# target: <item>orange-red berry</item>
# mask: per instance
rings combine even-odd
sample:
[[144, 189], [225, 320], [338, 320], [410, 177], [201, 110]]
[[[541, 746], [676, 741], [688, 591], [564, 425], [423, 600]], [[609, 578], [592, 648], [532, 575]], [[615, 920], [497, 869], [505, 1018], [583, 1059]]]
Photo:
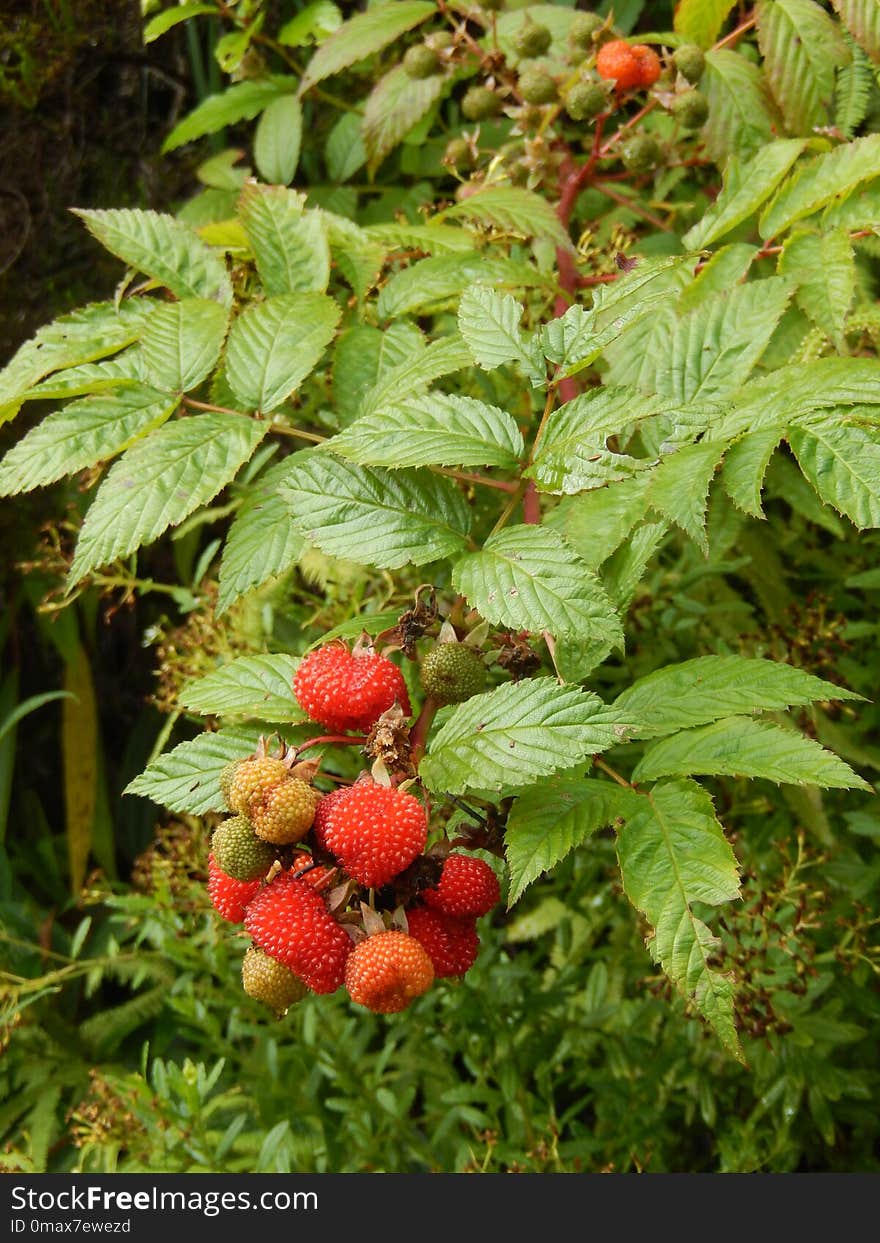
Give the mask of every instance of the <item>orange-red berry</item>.
[[320, 894], [304, 879], [298, 879], [290, 871], [279, 875], [250, 901], [245, 916], [245, 927], [256, 945], [283, 964], [316, 993], [331, 993], [341, 985], [352, 942], [344, 929], [330, 914]]
[[631, 44], [624, 40], [613, 40], [600, 47], [596, 63], [596, 69], [600, 77], [615, 81], [618, 91], [636, 88], [645, 88], [657, 81], [661, 72], [661, 65], [657, 54], [647, 45]]
[[446, 858], [437, 887], [423, 891], [422, 896], [427, 905], [447, 915], [458, 917], [478, 917], [486, 914], [499, 901], [500, 893], [498, 880], [492, 868], [481, 859], [454, 852]]
[[406, 869], [424, 849], [427, 835], [427, 817], [422, 804], [412, 795], [399, 789], [384, 786], [367, 779], [332, 795], [332, 802], [324, 812], [324, 799], [319, 807], [320, 835], [323, 844], [338, 860], [348, 875], [364, 886], [380, 888]]
[[261, 886], [260, 878], [245, 881], [237, 880], [221, 870], [215, 861], [213, 854], [210, 853], [208, 863], [209, 874], [208, 891], [213, 907], [224, 919], [234, 923], [242, 923], [247, 906]]
[[312, 719], [334, 732], [368, 731], [381, 714], [398, 702], [407, 716], [412, 712], [405, 682], [399, 668], [387, 657], [370, 649], [350, 651], [342, 641], [335, 641], [313, 650], [303, 658], [293, 679], [294, 694], [300, 705]]
[[475, 962], [480, 944], [474, 918], [456, 918], [427, 907], [416, 907], [406, 911], [409, 932], [423, 947], [431, 958], [436, 978], [460, 977], [464, 975]]
[[434, 979], [434, 970], [429, 955], [415, 938], [401, 931], [393, 930], [374, 934], [356, 946], [349, 956], [345, 971], [345, 984], [352, 1000], [376, 1013], [388, 1014], [404, 1010], [414, 999], [427, 991]]

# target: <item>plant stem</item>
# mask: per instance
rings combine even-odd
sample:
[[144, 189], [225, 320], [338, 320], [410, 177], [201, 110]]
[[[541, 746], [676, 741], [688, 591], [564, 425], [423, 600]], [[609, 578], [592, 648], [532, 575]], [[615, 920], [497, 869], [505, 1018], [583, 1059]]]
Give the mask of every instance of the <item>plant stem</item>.
[[429, 695], [424, 701], [421, 711], [410, 733], [411, 753], [411, 760], [416, 772], [425, 752], [428, 732], [434, 717], [440, 705], [436, 699]]

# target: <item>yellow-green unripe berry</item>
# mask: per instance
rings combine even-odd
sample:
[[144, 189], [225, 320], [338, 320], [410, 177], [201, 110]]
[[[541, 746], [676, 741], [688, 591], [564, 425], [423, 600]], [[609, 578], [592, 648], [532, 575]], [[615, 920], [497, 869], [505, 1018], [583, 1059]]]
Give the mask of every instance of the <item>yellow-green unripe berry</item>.
[[621, 154], [624, 165], [629, 171], [641, 173], [650, 171], [655, 168], [660, 161], [662, 153], [659, 144], [654, 138], [647, 135], [637, 135], [628, 141], [622, 148]]
[[670, 111], [686, 129], [697, 129], [704, 125], [708, 117], [709, 107], [706, 97], [697, 90], [690, 90], [680, 95], [673, 101]]
[[408, 49], [403, 58], [403, 67], [408, 77], [415, 80], [427, 79], [435, 75], [440, 70], [440, 59], [436, 50], [424, 44], [418, 44]]
[[241, 761], [235, 760], [227, 764], [221, 772], [219, 780], [220, 792], [225, 805], [231, 810], [235, 810], [230, 803], [230, 795], [234, 781], [237, 767]]
[[216, 865], [227, 875], [237, 880], [245, 881], [258, 879], [266, 874], [276, 859], [276, 851], [273, 846], [257, 837], [250, 822], [244, 816], [235, 816], [223, 822], [215, 831], [211, 840], [211, 849]]
[[580, 12], [575, 15], [570, 27], [569, 34], [570, 42], [576, 47], [584, 51], [591, 50], [595, 33], [604, 26], [604, 19], [596, 13]]
[[479, 5], [483, 10], [491, 12], [497, 12], [502, 10], [505, 6], [506, 0], [478, 0]]
[[476, 121], [487, 119], [498, 114], [502, 105], [499, 96], [488, 87], [476, 86], [470, 88], [462, 99], [461, 107], [463, 115], [469, 120]]
[[675, 50], [672, 57], [673, 64], [677, 70], [689, 83], [694, 84], [699, 82], [705, 68], [705, 54], [696, 44], [684, 44]]
[[451, 32], [444, 30], [439, 30], [430, 34], [429, 39], [430, 41], [429, 46], [437, 50], [445, 50], [451, 47], [454, 42], [454, 38]]
[[557, 97], [557, 84], [551, 75], [540, 69], [534, 68], [521, 73], [519, 79], [519, 88], [524, 100], [528, 103], [535, 105], [540, 105], [553, 102]]
[[578, 121], [590, 119], [605, 110], [608, 105], [608, 95], [605, 89], [597, 83], [577, 83], [568, 92], [565, 99], [565, 109], [569, 117], [573, 120]]
[[485, 688], [486, 670], [481, 658], [474, 649], [460, 643], [439, 643], [426, 654], [421, 667], [421, 682], [426, 693], [443, 704], [460, 703], [479, 693]]
[[444, 153], [443, 162], [455, 168], [467, 168], [473, 165], [473, 154], [470, 144], [464, 138], [452, 138], [448, 144]]
[[242, 966], [242, 982], [245, 992], [254, 999], [268, 1006], [278, 1017], [282, 1017], [289, 1007], [302, 999], [308, 991], [307, 986], [285, 966], [256, 946], [252, 946], [246, 952]]
[[522, 59], [527, 59], [543, 55], [548, 49], [552, 41], [552, 36], [550, 31], [546, 26], [540, 25], [530, 19], [512, 35], [512, 45], [517, 56]]

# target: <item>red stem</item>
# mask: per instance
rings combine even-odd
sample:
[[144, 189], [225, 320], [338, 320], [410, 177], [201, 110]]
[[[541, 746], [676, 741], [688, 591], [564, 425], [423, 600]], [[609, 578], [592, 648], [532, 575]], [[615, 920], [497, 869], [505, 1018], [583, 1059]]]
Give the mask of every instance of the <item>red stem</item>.
[[410, 733], [411, 753], [411, 760], [416, 771], [426, 749], [427, 735], [434, 717], [440, 705], [438, 701], [429, 695], [425, 700], [420, 713]]
[[316, 737], [307, 741], [296, 748], [296, 755], [298, 756], [303, 752], [318, 745], [327, 744], [354, 745], [363, 744], [367, 739], [366, 735], [326, 735]]

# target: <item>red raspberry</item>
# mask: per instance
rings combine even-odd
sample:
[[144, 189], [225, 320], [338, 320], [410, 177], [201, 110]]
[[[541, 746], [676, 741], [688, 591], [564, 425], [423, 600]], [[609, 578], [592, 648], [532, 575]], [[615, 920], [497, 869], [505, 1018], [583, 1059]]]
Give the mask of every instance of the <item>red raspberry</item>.
[[394, 1013], [404, 1010], [413, 999], [425, 993], [433, 981], [434, 973], [430, 957], [415, 938], [401, 931], [393, 930], [374, 934], [356, 946], [349, 957], [345, 970], [345, 984], [352, 1000], [376, 1013]]
[[330, 810], [340, 795], [344, 792], [347, 787], [340, 787], [322, 796], [317, 805], [312, 830], [314, 839], [319, 848], [325, 851], [330, 851], [326, 838], [328, 818]]
[[633, 45], [624, 40], [612, 40], [602, 46], [597, 56], [596, 69], [601, 78], [614, 80], [618, 91], [639, 87], [649, 87], [660, 77], [661, 67], [659, 59], [654, 51], [648, 46], [639, 44]]
[[350, 651], [342, 641], [334, 641], [307, 654], [302, 660], [293, 680], [294, 694], [301, 707], [315, 720], [333, 732], [367, 732], [382, 713], [397, 701], [407, 716], [411, 715], [411, 707], [402, 673], [390, 659], [370, 649]]
[[282, 963], [316, 993], [331, 993], [341, 985], [352, 943], [344, 929], [330, 914], [320, 894], [304, 880], [298, 879], [289, 871], [279, 875], [253, 898], [248, 906], [244, 926], [257, 946]]
[[330, 875], [331, 869], [323, 866], [316, 866], [312, 856], [304, 852], [299, 852], [294, 855], [289, 869], [292, 875], [296, 876], [306, 868], [310, 869], [307, 873], [298, 877], [313, 887], [317, 887]]
[[479, 940], [474, 919], [454, 918], [425, 907], [417, 907], [406, 911], [409, 932], [425, 949], [432, 961], [436, 979], [463, 976], [475, 962], [479, 946]]
[[422, 895], [427, 905], [446, 915], [458, 917], [478, 917], [486, 914], [500, 899], [499, 883], [495, 874], [490, 866], [478, 858], [452, 853], [445, 860], [441, 876], [436, 888], [425, 890]]
[[368, 887], [380, 888], [406, 869], [424, 849], [427, 835], [427, 817], [421, 803], [409, 793], [375, 783], [368, 778], [333, 795], [333, 803], [322, 816], [322, 834], [327, 846], [351, 878]]
[[244, 920], [246, 907], [259, 889], [262, 882], [260, 878], [248, 881], [237, 880], [224, 873], [215, 863], [213, 854], [210, 853], [208, 863], [209, 871], [208, 890], [213, 906], [224, 919], [234, 923], [240, 923]]

